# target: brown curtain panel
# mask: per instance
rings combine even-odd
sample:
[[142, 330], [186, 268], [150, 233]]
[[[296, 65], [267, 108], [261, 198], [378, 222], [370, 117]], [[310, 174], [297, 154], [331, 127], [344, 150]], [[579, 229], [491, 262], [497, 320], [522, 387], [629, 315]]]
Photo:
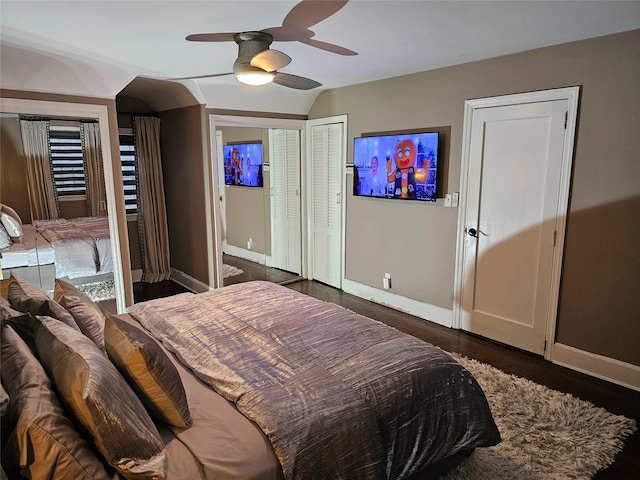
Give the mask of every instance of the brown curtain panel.
[[56, 191], [54, 186], [50, 160], [49, 141], [49, 122], [45, 120], [21, 120], [21, 134], [26, 164], [28, 194], [33, 220], [42, 220], [59, 218], [59, 206]]
[[168, 231], [160, 150], [160, 118], [137, 116], [134, 119], [137, 164], [138, 174], [138, 225], [142, 258], [142, 281], [152, 283], [170, 279], [170, 257]]
[[86, 173], [87, 201], [88, 216], [107, 216], [106, 194], [101, 147], [99, 124], [95, 122], [80, 122], [80, 129], [82, 141]]

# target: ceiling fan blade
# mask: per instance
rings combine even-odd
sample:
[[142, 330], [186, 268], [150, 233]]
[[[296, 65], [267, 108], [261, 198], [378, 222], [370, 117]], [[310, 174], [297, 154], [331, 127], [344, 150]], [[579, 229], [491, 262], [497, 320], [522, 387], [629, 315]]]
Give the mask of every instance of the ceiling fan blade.
[[223, 76], [232, 75], [233, 75], [233, 72], [228, 72], [224, 73], [214, 74], [209, 74], [194, 76], [183, 77], [171, 78], [165, 80], [174, 81], [184, 80], [197, 79], [210, 78]]
[[201, 34], [192, 34], [187, 36], [186, 40], [190, 41], [209, 42], [215, 42], [234, 41], [234, 37], [236, 33], [205, 33]]
[[316, 40], [309, 38], [310, 39], [299, 40], [303, 43], [326, 51], [337, 54], [348, 56], [358, 55], [358, 53], [343, 47], [333, 44]]
[[283, 21], [283, 26], [288, 27], [294, 27], [306, 29], [324, 20], [337, 12], [348, 3], [348, 0], [303, 0], [292, 8]]
[[250, 65], [257, 67], [268, 72], [271, 72], [283, 68], [291, 62], [291, 58], [287, 55], [277, 50], [266, 50], [255, 55], [250, 61]]
[[289, 74], [277, 72], [272, 82], [287, 87], [302, 90], [309, 90], [317, 87], [322, 86], [322, 84], [314, 80], [307, 78]]

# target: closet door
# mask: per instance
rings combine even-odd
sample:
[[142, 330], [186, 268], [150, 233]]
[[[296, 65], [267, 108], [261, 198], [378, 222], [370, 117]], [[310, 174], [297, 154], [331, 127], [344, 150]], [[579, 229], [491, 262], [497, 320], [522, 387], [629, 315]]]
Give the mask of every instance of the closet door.
[[269, 132], [270, 138], [271, 212], [272, 237], [272, 266], [297, 274], [301, 274], [301, 222], [300, 189], [300, 130], [271, 129]]
[[341, 264], [342, 260], [341, 243], [342, 178], [343, 134], [343, 123], [312, 126], [310, 130], [311, 174], [311, 266], [312, 278], [337, 288], [341, 288]]

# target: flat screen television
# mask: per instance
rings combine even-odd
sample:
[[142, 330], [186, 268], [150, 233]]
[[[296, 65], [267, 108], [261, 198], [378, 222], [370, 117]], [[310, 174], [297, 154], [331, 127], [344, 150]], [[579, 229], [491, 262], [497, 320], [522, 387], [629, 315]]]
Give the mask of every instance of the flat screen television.
[[433, 132], [405, 133], [386, 135], [358, 137], [354, 139], [354, 179], [353, 194], [358, 196], [392, 198], [435, 202], [438, 191], [438, 173], [439, 155], [442, 150], [441, 146], [442, 136], [438, 131]]
[[228, 144], [223, 146], [225, 184], [250, 187], [263, 187], [263, 157], [262, 144], [257, 142], [252, 143], [248, 143]]

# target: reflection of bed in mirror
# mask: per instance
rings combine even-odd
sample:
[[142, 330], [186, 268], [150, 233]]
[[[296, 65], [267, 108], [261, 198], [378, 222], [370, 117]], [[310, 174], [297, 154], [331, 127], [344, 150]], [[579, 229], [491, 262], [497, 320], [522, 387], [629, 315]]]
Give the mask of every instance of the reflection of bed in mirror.
[[113, 259], [110, 240], [108, 217], [81, 217], [72, 219], [36, 220], [32, 225], [26, 224], [22, 225], [23, 233], [22, 242], [14, 243], [8, 248], [1, 250], [3, 277], [8, 277], [11, 271], [42, 286], [44, 291], [53, 291], [54, 278], [66, 279], [75, 285], [80, 285], [113, 279]]

